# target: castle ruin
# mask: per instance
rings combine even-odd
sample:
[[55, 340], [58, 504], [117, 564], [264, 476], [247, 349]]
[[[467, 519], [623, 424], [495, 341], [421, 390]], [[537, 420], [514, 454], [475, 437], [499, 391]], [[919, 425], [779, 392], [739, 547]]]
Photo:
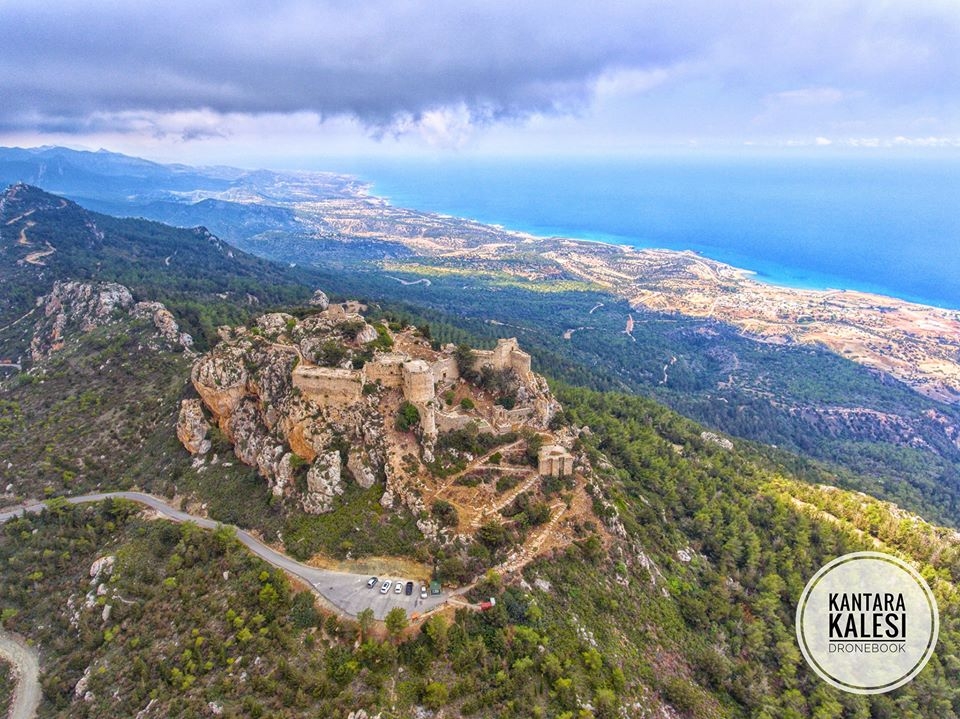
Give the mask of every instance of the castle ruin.
[[351, 370], [314, 366], [301, 363], [292, 372], [292, 384], [316, 404], [322, 407], [352, 405], [361, 399], [362, 379], [358, 372]]
[[[436, 399], [438, 390], [450, 386], [461, 378], [456, 360], [448, 353], [431, 360], [415, 359], [404, 353], [390, 352], [377, 355], [359, 370], [321, 367], [302, 362], [292, 372], [293, 385], [312, 401], [321, 407], [348, 406], [361, 401], [363, 385], [371, 383], [384, 388], [400, 390], [404, 399], [417, 407], [421, 420], [421, 428], [426, 436], [436, 436], [438, 428], [446, 430], [462, 427], [474, 419], [454, 412], [442, 412]], [[494, 350], [474, 350], [474, 368], [478, 371], [486, 366], [497, 371], [513, 370], [523, 384], [533, 381], [530, 355], [520, 349], [516, 338], [499, 339]], [[495, 407], [491, 422], [480, 419], [481, 428], [486, 430], [526, 421], [542, 408], [520, 408], [512, 410]], [[342, 314], [344, 308], [336, 306]]]
[[496, 347], [492, 350], [473, 350], [475, 360], [474, 369], [479, 370], [486, 366], [499, 371], [513, 369], [523, 382], [527, 382], [532, 377], [531, 362], [531, 356], [520, 349], [516, 337], [507, 339], [498, 339]]

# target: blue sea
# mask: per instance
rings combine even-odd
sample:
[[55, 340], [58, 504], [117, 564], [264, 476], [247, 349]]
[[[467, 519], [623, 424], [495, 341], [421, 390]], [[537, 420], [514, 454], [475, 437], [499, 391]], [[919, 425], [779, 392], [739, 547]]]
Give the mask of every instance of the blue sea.
[[960, 157], [742, 157], [663, 157], [638, 160], [438, 160], [357, 162], [344, 169], [371, 183], [372, 192], [399, 206], [463, 217], [539, 235], [592, 239], [636, 246], [695, 250], [702, 255], [756, 272], [759, 280], [795, 287], [857, 289], [960, 310]]

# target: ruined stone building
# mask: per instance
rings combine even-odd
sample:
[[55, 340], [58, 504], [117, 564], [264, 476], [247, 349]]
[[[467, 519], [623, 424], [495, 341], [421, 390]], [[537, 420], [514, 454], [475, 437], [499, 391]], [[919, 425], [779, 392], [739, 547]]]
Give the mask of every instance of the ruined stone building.
[[[361, 400], [363, 384], [375, 383], [385, 388], [401, 390], [404, 398], [420, 409], [423, 429], [428, 434], [436, 434], [435, 400], [438, 387], [449, 386], [460, 378], [455, 357], [441, 356], [433, 361], [414, 359], [403, 353], [390, 352], [378, 355], [360, 370], [320, 367], [302, 363], [292, 371], [293, 384], [306, 396], [320, 406], [348, 406]], [[490, 367], [497, 371], [514, 370], [522, 382], [532, 378], [530, 355], [521, 350], [515, 338], [499, 339], [494, 350], [475, 350], [475, 368]], [[508, 411], [498, 407], [498, 416], [493, 419], [497, 425], [524, 420], [531, 415], [531, 409]], [[443, 423], [446, 428], [462, 423], [448, 415]]]
[[522, 381], [528, 381], [532, 375], [531, 366], [531, 356], [520, 349], [516, 337], [507, 339], [499, 339], [496, 346], [493, 350], [474, 350], [475, 362], [474, 368], [478, 370], [485, 366], [489, 366], [495, 370], [514, 370]]
[[552, 476], [557, 477], [573, 475], [574, 457], [567, 449], [559, 445], [548, 445], [542, 447], [538, 453], [538, 473], [542, 476]]

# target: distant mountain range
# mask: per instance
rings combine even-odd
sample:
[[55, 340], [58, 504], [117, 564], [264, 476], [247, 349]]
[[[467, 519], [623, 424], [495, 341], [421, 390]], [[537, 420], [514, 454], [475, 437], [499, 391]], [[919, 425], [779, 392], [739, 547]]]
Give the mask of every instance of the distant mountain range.
[[23, 183], [40, 187], [75, 201], [89, 209], [118, 216], [141, 217], [184, 227], [204, 225], [220, 237], [236, 242], [270, 231], [296, 232], [300, 229], [292, 211], [282, 203], [289, 198], [286, 189], [295, 178], [309, 180], [311, 191], [321, 196], [338, 197], [350, 192], [356, 186], [350, 178], [328, 173], [279, 173], [224, 167], [197, 168], [184, 165], [166, 165], [103, 150], [94, 152], [73, 150], [61, 147], [0, 148], [0, 185]]

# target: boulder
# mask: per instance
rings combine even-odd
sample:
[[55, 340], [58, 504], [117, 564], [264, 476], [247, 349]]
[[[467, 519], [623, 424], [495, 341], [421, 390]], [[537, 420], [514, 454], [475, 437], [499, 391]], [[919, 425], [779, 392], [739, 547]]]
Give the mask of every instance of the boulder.
[[108, 576], [112, 573], [116, 558], [113, 554], [96, 559], [92, 564], [89, 571], [89, 576], [94, 579], [98, 578], [102, 573]]
[[313, 294], [309, 302], [311, 306], [319, 308], [321, 310], [326, 310], [329, 306], [329, 298], [321, 289], [317, 289]]
[[177, 424], [177, 437], [183, 445], [191, 454], [198, 455], [206, 454], [211, 449], [211, 442], [207, 437], [209, 426], [203, 413], [202, 404], [199, 399], [184, 399], [181, 403]]
[[349, 453], [348, 457], [347, 468], [351, 473], [359, 486], [365, 489], [371, 488], [376, 480], [376, 476], [373, 470], [364, 463], [363, 456], [361, 452], [354, 450]]
[[234, 347], [226, 347], [207, 354], [194, 364], [191, 377], [194, 386], [206, 405], [219, 421], [228, 416], [236, 409], [247, 392], [248, 373], [246, 369], [242, 350]]
[[375, 328], [368, 324], [364, 324], [363, 328], [358, 333], [355, 340], [359, 343], [364, 344], [377, 340], [378, 334]]

